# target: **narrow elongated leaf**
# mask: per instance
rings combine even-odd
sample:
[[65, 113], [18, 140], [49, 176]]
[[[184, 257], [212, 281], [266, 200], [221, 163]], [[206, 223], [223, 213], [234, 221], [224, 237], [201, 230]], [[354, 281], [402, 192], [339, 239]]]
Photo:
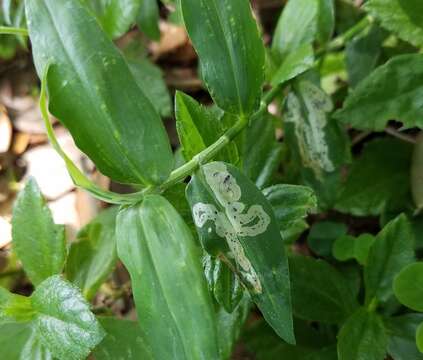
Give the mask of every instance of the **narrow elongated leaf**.
[[416, 345], [416, 332], [419, 326], [423, 321], [423, 314], [412, 313], [389, 318], [385, 323], [386, 328], [389, 335], [388, 352], [395, 360], [410, 360], [408, 359], [423, 360], [423, 355], [419, 351]]
[[355, 360], [359, 359], [366, 360], [381, 360], [385, 359], [387, 344], [388, 341], [385, 328], [381, 318], [377, 314], [367, 311], [366, 309], [362, 308], [355, 313], [343, 326], [338, 336], [338, 354], [339, 360]]
[[317, 40], [323, 44], [329, 41], [333, 34], [335, 26], [335, 0], [319, 0], [319, 7], [317, 23]]
[[90, 310], [89, 304], [83, 298], [76, 287], [56, 275], [49, 278], [42, 282], [36, 289], [31, 297], [31, 302], [33, 307], [37, 314], [33, 322], [34, 326], [42, 344], [50, 350], [53, 356], [65, 360], [81, 360], [85, 359], [93, 348], [100, 343], [105, 335], [104, 331]]
[[419, 209], [423, 207], [423, 132], [418, 136], [416, 144], [414, 147], [411, 166], [411, 190], [413, 198], [415, 204]]
[[350, 170], [346, 180], [341, 189], [336, 206], [337, 210], [359, 216], [374, 215], [378, 215], [392, 206], [401, 208], [408, 198], [410, 180], [409, 175], [410, 164], [412, 149], [412, 145], [396, 139], [377, 139], [366, 144], [360, 157], [355, 160]]
[[2, 358], [13, 360], [52, 360], [53, 357], [49, 350], [43, 345], [39, 339], [39, 337], [31, 323], [16, 323], [10, 322], [8, 323], [0, 324], [0, 345]]
[[118, 254], [131, 275], [134, 296], [142, 335], [155, 359], [219, 359], [214, 311], [200, 262], [200, 251], [196, 245], [189, 229], [175, 209], [163, 197], [152, 195], [145, 198], [142, 204], [122, 209], [118, 214], [116, 231], [118, 244]]
[[423, 91], [422, 81], [423, 77], [423, 54], [411, 54], [398, 56], [390, 60], [385, 64], [379, 67], [360, 83], [352, 93], [347, 98], [342, 109], [336, 112], [335, 116], [345, 123], [351, 124], [354, 128], [379, 131], [384, 129], [388, 121], [394, 119], [403, 123], [405, 127], [423, 127], [423, 111], [421, 106], [419, 105], [422, 97]]
[[306, 229], [308, 226], [304, 219], [310, 211], [317, 207], [317, 200], [312, 189], [304, 186], [282, 184], [278, 184], [270, 187], [263, 190], [263, 194], [270, 203], [271, 204], [283, 238], [285, 242], [289, 241], [292, 237], [292, 232], [298, 229]]
[[364, 275], [367, 303], [375, 297], [381, 301], [387, 301], [392, 294], [393, 296], [392, 284], [394, 277], [406, 266], [414, 261], [414, 238], [410, 223], [404, 215], [400, 215], [385, 226], [382, 231], [378, 234], [370, 250], [368, 258], [367, 265], [364, 269]]
[[142, 0], [84, 0], [89, 7], [94, 11], [104, 31], [112, 38], [116, 38], [122, 35], [128, 31], [130, 27], [135, 21], [140, 9]]
[[105, 330], [107, 334], [103, 340], [95, 349], [93, 353], [95, 360], [114, 360], [119, 359], [132, 360], [136, 360], [140, 359], [145, 360], [154, 360], [155, 358], [150, 352], [137, 322], [115, 318], [101, 317], [97, 319]]
[[159, 183], [166, 179], [173, 167], [173, 159], [168, 139], [159, 116], [145, 94], [137, 84], [121, 54], [103, 32], [91, 14], [79, 1], [67, 0], [26, 0], [26, 10], [37, 72], [41, 77], [48, 63], [52, 62], [48, 75], [48, 83], [50, 110], [69, 129], [79, 148], [87, 154], [104, 174], [119, 182], [134, 183]]
[[199, 236], [205, 250], [212, 255], [218, 255], [225, 258], [231, 265], [250, 292], [253, 300], [258, 306], [269, 323], [282, 338], [291, 343], [295, 341], [293, 334], [288, 264], [275, 216], [270, 205], [264, 196], [249, 179], [233, 166], [220, 162], [214, 162], [203, 166], [192, 178], [187, 190], [187, 197], [192, 208], [193, 216]]
[[231, 113], [248, 115], [253, 112], [259, 102], [261, 94], [261, 89], [264, 79], [264, 65], [265, 57], [264, 46], [247, 0], [181, 0], [181, 6], [186, 27], [189, 35], [199, 56], [200, 60], [202, 75], [211, 94], [217, 105], [224, 110]]
[[388, 1], [378, 0], [370, 0], [365, 5], [365, 9], [368, 11], [381, 22], [382, 26], [394, 33], [404, 40], [409, 42], [417, 47], [423, 46], [423, 3], [418, 0], [392, 0]]
[[56, 274], [60, 274], [64, 266], [66, 254], [65, 233], [63, 226], [54, 224], [51, 213], [45, 202], [37, 185], [34, 179], [30, 179], [23, 190], [19, 195], [14, 207], [12, 225], [13, 248], [22, 263], [25, 271], [32, 282], [37, 285], [49, 277]]
[[138, 0], [141, 4], [138, 17], [137, 18], [137, 22], [142, 31], [150, 38], [154, 40], [160, 40], [160, 35], [159, 24], [158, 24], [160, 16], [159, 15], [159, 10], [157, 0]]
[[318, 321], [326, 323], [340, 323], [353, 313], [358, 306], [357, 300], [354, 297], [347, 283], [340, 273], [334, 268], [324, 261], [320, 260], [315, 260], [310, 257], [298, 256], [290, 257], [290, 263], [292, 294], [293, 311], [296, 316], [305, 320]]
[[406, 306], [416, 311], [423, 312], [423, 262], [419, 262], [417, 263], [411, 264], [403, 269], [394, 279], [393, 287], [395, 295], [400, 302]]
[[104, 211], [89, 224], [78, 233], [77, 242], [72, 242], [66, 264], [66, 270], [67, 278], [81, 289], [83, 294], [87, 299], [91, 299], [101, 285], [112, 272], [117, 260], [115, 229], [115, 221], [118, 207], [114, 207]]
[[[175, 101], [176, 125], [185, 160], [188, 161], [207, 147], [213, 144], [224, 132], [224, 125], [212, 110], [203, 106], [190, 96], [178, 91], [175, 96]], [[227, 161], [233, 163], [238, 163], [238, 151], [235, 143], [231, 142], [216, 157], [217, 160]]]

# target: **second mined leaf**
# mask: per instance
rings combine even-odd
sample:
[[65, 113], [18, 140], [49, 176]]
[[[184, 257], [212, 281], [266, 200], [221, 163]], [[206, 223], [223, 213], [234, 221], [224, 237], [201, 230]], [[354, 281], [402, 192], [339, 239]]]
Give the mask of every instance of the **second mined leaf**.
[[282, 338], [291, 343], [295, 342], [293, 330], [288, 262], [277, 222], [271, 206], [259, 189], [243, 174], [234, 166], [221, 162], [213, 162], [201, 167], [199, 171], [193, 176], [187, 190], [187, 197], [190, 203], [198, 234], [205, 250], [214, 256], [218, 255], [224, 258], [238, 275], [251, 294], [253, 301], [257, 304], [266, 320]]

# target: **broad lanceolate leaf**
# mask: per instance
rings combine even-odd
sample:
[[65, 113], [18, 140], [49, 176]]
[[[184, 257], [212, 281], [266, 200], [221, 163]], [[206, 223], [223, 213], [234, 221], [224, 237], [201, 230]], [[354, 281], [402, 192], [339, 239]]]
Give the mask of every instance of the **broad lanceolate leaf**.
[[414, 202], [418, 209], [423, 208], [423, 132], [417, 137], [417, 141], [414, 147], [411, 166], [411, 190]]
[[354, 128], [366, 130], [383, 130], [389, 120], [394, 119], [403, 123], [405, 127], [423, 127], [423, 109], [421, 105], [421, 100], [423, 92], [423, 54], [409, 54], [395, 57], [383, 65], [379, 67], [360, 83], [356, 88], [347, 98], [342, 109], [335, 114], [336, 117], [345, 123], [351, 124]]
[[45, 202], [37, 185], [34, 179], [30, 179], [23, 190], [18, 197], [14, 207], [12, 225], [13, 248], [22, 264], [26, 273], [35, 286], [50, 276], [61, 273], [65, 262], [66, 254], [65, 231], [63, 226], [54, 224], [51, 213]]
[[295, 315], [303, 320], [320, 321], [326, 323], [340, 323], [353, 313], [358, 306], [357, 300], [354, 297], [344, 277], [334, 268], [323, 260], [315, 260], [310, 257], [298, 256], [292, 256], [290, 260], [291, 281], [293, 310]]
[[308, 226], [304, 219], [308, 214], [309, 212], [317, 207], [317, 200], [311, 188], [303, 186], [295, 185], [279, 184], [267, 188], [263, 190], [263, 194], [272, 206], [277, 221], [278, 221], [283, 240], [286, 242], [290, 240], [292, 236], [292, 230], [299, 228], [308, 227]]
[[42, 344], [50, 350], [53, 356], [65, 360], [81, 360], [85, 359], [93, 348], [100, 343], [105, 335], [104, 331], [90, 310], [90, 306], [84, 299], [76, 287], [56, 275], [49, 278], [42, 282], [36, 289], [31, 297], [31, 301], [33, 308], [36, 312], [36, 317], [33, 321], [36, 332], [39, 337]]
[[87, 5], [91, 8], [96, 15], [103, 29], [108, 35], [110, 37], [114, 39], [126, 33], [134, 22], [140, 10], [141, 0], [84, 0]]
[[274, 177], [280, 165], [282, 154], [281, 144], [276, 141], [275, 132], [275, 128], [273, 122], [274, 118], [269, 114], [264, 114], [263, 116], [257, 117], [251, 120], [249, 125], [245, 130], [241, 145], [239, 145], [242, 149], [242, 167], [243, 173], [247, 175], [256, 185], [260, 189], [271, 184]]
[[80, 288], [87, 299], [91, 299], [101, 285], [112, 272], [117, 260], [115, 229], [115, 221], [117, 213], [117, 208], [115, 207], [104, 211], [78, 233], [77, 241], [72, 243], [70, 249], [66, 265], [66, 274], [68, 279]]
[[358, 216], [377, 215], [381, 214], [385, 209], [395, 208], [402, 208], [408, 198], [409, 188], [409, 172], [412, 149], [412, 145], [396, 139], [377, 139], [366, 144], [360, 157], [355, 160], [350, 170], [345, 183], [342, 185], [336, 206], [337, 210]]
[[214, 162], [203, 166], [192, 178], [187, 190], [187, 197], [190, 203], [198, 234], [205, 250], [214, 256], [218, 255], [223, 258], [231, 265], [250, 292], [253, 300], [258, 306], [269, 323], [282, 338], [291, 343], [295, 341], [293, 332], [290, 294], [289, 273], [287, 260], [277, 222], [271, 206], [263, 195], [246, 176], [233, 166], [220, 162]]
[[419, 353], [416, 344], [416, 332], [419, 326], [423, 321], [423, 314], [411, 313], [413, 314], [407, 314], [390, 318], [385, 321], [385, 325], [389, 334], [388, 353], [396, 360], [407, 360], [411, 359], [416, 360], [423, 360], [423, 354]]
[[135, 80], [148, 98], [156, 110], [162, 118], [170, 117], [172, 113], [172, 104], [170, 95], [163, 77], [163, 73], [161, 69], [146, 58], [142, 58], [140, 59], [126, 59], [133, 76]]
[[385, 358], [388, 338], [381, 318], [376, 313], [370, 312], [363, 308], [357, 311], [342, 327], [338, 336], [338, 354], [339, 360], [384, 360]]
[[[175, 96], [175, 112], [177, 121], [176, 125], [184, 157], [186, 161], [190, 160], [196, 155], [207, 147], [214, 143], [224, 132], [224, 125], [212, 110], [201, 105], [196, 100], [181, 92], [177, 92]], [[238, 152], [235, 143], [232, 142], [222, 150], [216, 157], [217, 160], [227, 161], [233, 163], [238, 163]]]
[[137, 22], [142, 31], [150, 38], [154, 40], [160, 40], [159, 19], [160, 17], [158, 4], [157, 0], [137, 0], [142, 3], [141, 5], [137, 19]]
[[395, 295], [400, 302], [406, 306], [416, 311], [423, 312], [423, 262], [417, 262], [406, 267], [396, 276], [394, 280], [393, 287]]
[[0, 324], [0, 341], [1, 355], [3, 359], [18, 360], [52, 360], [53, 357], [49, 350], [42, 344], [34, 327], [31, 323], [19, 323], [9, 322], [7, 323]]
[[242, 299], [244, 294], [244, 290], [239, 279], [229, 267], [228, 265], [218, 258], [214, 258], [208, 254], [205, 254], [203, 258], [203, 265], [210, 292], [214, 295], [215, 301], [227, 311], [225, 312], [232, 313]]
[[95, 360], [115, 360], [119, 359], [132, 360], [136, 360], [140, 359], [145, 360], [154, 360], [155, 358], [150, 352], [137, 322], [115, 318], [99, 317], [98, 319], [107, 334], [103, 340], [95, 349], [93, 353]]
[[383, 27], [393, 32], [402, 39], [409, 42], [417, 47], [423, 46], [423, 3], [418, 0], [392, 0], [388, 1], [380, 0], [370, 0], [365, 5], [365, 9], [368, 11], [380, 21]]
[[375, 297], [381, 301], [386, 301], [393, 295], [392, 284], [394, 277], [406, 266], [414, 261], [414, 238], [410, 223], [404, 215], [400, 215], [395, 219], [388, 223], [377, 236], [370, 250], [367, 262], [367, 266], [364, 269], [364, 276], [366, 292], [366, 301], [369, 302]]
[[142, 334], [154, 358], [161, 359], [219, 359], [214, 310], [200, 263], [200, 251], [197, 247], [189, 229], [175, 209], [162, 197], [153, 195], [146, 197], [141, 204], [122, 209], [118, 214], [116, 234], [118, 243], [118, 254], [131, 275], [134, 296]]
[[48, 63], [52, 61], [48, 75], [48, 86], [51, 112], [69, 129], [79, 148], [87, 154], [104, 174], [120, 182], [149, 184], [162, 182], [167, 178], [173, 167], [173, 159], [168, 139], [160, 118], [153, 106], [135, 80], [122, 55], [102, 31], [92, 14], [78, 1], [68, 0], [26, 0], [26, 9], [35, 62], [38, 73], [41, 77]]
[[218, 106], [229, 113], [248, 115], [252, 113], [258, 105], [261, 94], [261, 89], [264, 79], [264, 67], [265, 57], [264, 46], [250, 8], [249, 1], [245, 0], [181, 0], [181, 6], [186, 27], [189, 35], [199, 56], [200, 60], [202, 75], [213, 98]]
[[284, 127], [286, 134], [286, 142], [292, 156], [292, 161], [296, 164], [302, 164], [299, 170], [302, 180], [305, 184], [313, 187], [319, 200], [319, 207], [331, 206], [336, 194], [332, 185], [328, 184], [333, 182], [332, 177], [336, 178], [339, 167], [348, 161], [350, 157], [348, 146], [348, 140], [343, 130], [329, 115], [333, 107], [330, 98], [317, 86], [307, 79], [302, 79], [295, 82], [292, 89], [287, 98], [285, 106]]

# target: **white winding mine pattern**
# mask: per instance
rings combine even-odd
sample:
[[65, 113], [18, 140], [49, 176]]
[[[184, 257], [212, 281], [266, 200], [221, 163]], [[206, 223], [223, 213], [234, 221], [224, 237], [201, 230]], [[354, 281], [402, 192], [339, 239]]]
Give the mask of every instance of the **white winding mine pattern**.
[[313, 170], [319, 179], [322, 175], [322, 170], [332, 173], [335, 169], [329, 154], [329, 150], [325, 136], [325, 129], [327, 125], [327, 112], [331, 111], [333, 107], [329, 97], [319, 88], [310, 82], [303, 81], [299, 85], [300, 91], [303, 95], [304, 103], [308, 111], [308, 119], [305, 119], [302, 113], [300, 101], [297, 95], [291, 92], [287, 97], [288, 111], [285, 120], [287, 122], [293, 123], [295, 127], [295, 132], [301, 157], [305, 165]]
[[[246, 237], [259, 235], [265, 232], [270, 222], [270, 218], [261, 205], [253, 205], [247, 210], [246, 204], [239, 202], [241, 195], [241, 190], [237, 183], [235, 178], [229, 173], [225, 164], [221, 163], [212, 163], [207, 165], [203, 168], [206, 180], [216, 198], [221, 205], [225, 208], [225, 212], [220, 212], [213, 204], [198, 203], [193, 206], [193, 215], [196, 226], [202, 228], [209, 220], [215, 224], [215, 231], [218, 236], [226, 239], [232, 255], [239, 267], [240, 272], [244, 279], [252, 288], [257, 293], [262, 293], [262, 287], [258, 276], [249, 260], [246, 256], [242, 245], [238, 239], [238, 236]], [[212, 227], [208, 227], [208, 232], [212, 231]]]

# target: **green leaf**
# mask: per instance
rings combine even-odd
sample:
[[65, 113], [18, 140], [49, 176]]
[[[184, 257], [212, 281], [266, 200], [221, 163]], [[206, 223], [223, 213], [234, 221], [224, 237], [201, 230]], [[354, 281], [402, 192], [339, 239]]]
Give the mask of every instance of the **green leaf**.
[[386, 139], [376, 139], [366, 144], [360, 157], [354, 161], [346, 180], [341, 189], [336, 206], [337, 210], [357, 216], [378, 215], [391, 206], [395, 206], [401, 208], [408, 198], [409, 188], [409, 174], [412, 145], [396, 139], [384, 138]]
[[317, 40], [322, 44], [324, 44], [330, 40], [333, 34], [335, 26], [335, 0], [319, 0], [319, 10], [317, 24]]
[[49, 350], [42, 345], [38, 335], [31, 323], [0, 323], [0, 345], [2, 358], [10, 360], [52, 360], [53, 358]]
[[242, 299], [244, 293], [243, 288], [238, 278], [224, 262], [217, 258], [214, 258], [207, 254], [203, 255], [203, 263], [204, 271], [208, 284], [210, 292], [213, 294], [217, 303], [224, 308], [227, 313], [232, 313]]
[[161, 69], [146, 58], [136, 59], [138, 60], [128, 59], [126, 60], [134, 78], [138, 85], [145, 93], [157, 112], [162, 118], [170, 117], [172, 113], [172, 101], [166, 84], [163, 78], [163, 73]]
[[97, 319], [105, 330], [107, 334], [101, 343], [94, 349], [93, 353], [95, 360], [115, 360], [119, 359], [132, 360], [142, 359], [143, 360], [151, 360], [155, 359], [151, 354], [141, 332], [137, 322], [115, 318], [101, 317]]
[[319, 0], [289, 0], [284, 8], [279, 20], [275, 31], [272, 45], [272, 49], [282, 58], [286, 57], [290, 53], [302, 45], [306, 44], [311, 45], [317, 36], [317, 22], [319, 11]]
[[307, 242], [312, 251], [318, 255], [323, 256], [330, 256], [332, 253], [332, 248], [335, 241], [340, 237], [346, 234], [348, 229], [346, 225], [342, 223], [330, 221], [322, 221], [314, 224], [311, 228], [307, 238]]
[[301, 228], [304, 223], [307, 229], [308, 225], [302, 220], [313, 210], [317, 207], [317, 200], [312, 189], [308, 187], [296, 185], [279, 184], [267, 188], [263, 190], [263, 194], [270, 203], [271, 204], [283, 238], [285, 242], [289, 241], [291, 237], [293, 229]]
[[273, 124], [273, 118], [269, 113], [251, 120], [246, 130], [242, 147], [242, 167], [243, 173], [249, 177], [256, 185], [260, 189], [271, 184], [274, 176], [280, 165], [282, 154], [282, 150], [280, 144], [276, 141], [275, 132], [275, 128]]
[[314, 53], [312, 45], [306, 43], [296, 48], [291, 52], [288, 53], [283, 59], [280, 65], [273, 75], [270, 83], [274, 86], [282, 84], [292, 79], [308, 70], [313, 66], [314, 62]]
[[381, 318], [376, 314], [368, 311], [363, 308], [357, 311], [353, 316], [348, 319], [341, 329], [338, 335], [338, 354], [339, 360], [355, 360], [359, 359], [366, 360], [385, 360], [387, 344], [388, 341], [385, 328]]
[[88, 299], [92, 299], [101, 285], [111, 273], [116, 265], [117, 259], [115, 231], [115, 223], [118, 207], [113, 207], [104, 211], [80, 231], [77, 236], [77, 241], [72, 243], [70, 248], [66, 266], [66, 273], [68, 280], [75, 284], [81, 289], [84, 296]]
[[422, 79], [423, 79], [423, 54], [408, 54], [394, 57], [385, 64], [379, 67], [374, 71], [365, 79], [359, 83], [355, 89], [347, 98], [342, 109], [335, 113], [335, 117], [345, 123], [349, 123], [355, 128], [365, 130], [373, 130], [378, 131], [383, 130], [389, 120], [395, 119], [401, 122], [407, 127], [423, 127], [423, 111], [419, 105], [419, 100], [423, 95]]
[[404, 305], [416, 311], [423, 312], [423, 262], [418, 262], [410, 265], [401, 270], [401, 272], [394, 278], [393, 288], [395, 295], [400, 302]]
[[29, 179], [24, 189], [19, 195], [14, 206], [12, 224], [13, 249], [21, 262], [27, 275], [34, 285], [37, 285], [50, 276], [61, 273], [65, 262], [66, 254], [65, 231], [63, 226], [54, 224], [51, 213], [45, 202], [39, 189], [34, 179]]
[[84, 299], [76, 287], [56, 275], [49, 278], [42, 282], [36, 289], [31, 297], [32, 306], [37, 313], [33, 323], [42, 344], [50, 350], [53, 356], [65, 360], [81, 360], [85, 359], [93, 348], [100, 343], [105, 335], [104, 331], [94, 316], [90, 311], [90, 306]]
[[419, 325], [423, 320], [423, 314], [407, 314], [399, 316], [392, 317], [384, 321], [389, 335], [388, 352], [395, 360], [423, 360], [423, 355], [419, 353], [416, 344], [416, 331]]
[[159, 20], [160, 16], [159, 11], [157, 0], [140, 0], [141, 5], [137, 19], [137, 22], [140, 28], [147, 36], [153, 40], [160, 40]]
[[207, 252], [214, 256], [218, 255], [231, 265], [249, 291], [253, 301], [258, 305], [264, 317], [281, 337], [291, 343], [295, 342], [292, 326], [292, 320], [288, 264], [277, 222], [271, 206], [264, 196], [252, 182], [234, 166], [220, 162], [213, 162], [201, 167], [199, 171], [191, 177], [191, 181], [187, 188], [187, 197], [192, 209], [193, 216], [202, 245]]
[[293, 312], [294, 311], [295, 316], [305, 320], [318, 321], [326, 323], [341, 323], [359, 306], [351, 291], [349, 285], [338, 271], [326, 262], [322, 260], [315, 260], [311, 257], [299, 256], [292, 256], [290, 260]]
[[264, 69], [265, 55], [264, 46], [256, 23], [253, 18], [249, 2], [245, 0], [181, 0], [181, 6], [186, 27], [189, 35], [200, 58], [202, 76], [216, 104], [222, 109], [230, 113], [247, 116], [253, 112], [258, 105], [261, 95], [261, 89], [264, 79]]
[[419, 353], [423, 353], [423, 323], [421, 324], [420, 324], [417, 330], [416, 335], [416, 342], [418, 349], [421, 352]]
[[[185, 160], [188, 161], [207, 147], [213, 144], [224, 132], [224, 125], [217, 117], [215, 113], [212, 109], [204, 107], [191, 97], [181, 92], [177, 91], [175, 97], [175, 111], [177, 123], [176, 124], [177, 130]], [[238, 151], [235, 143], [232, 142], [222, 150], [216, 157], [217, 160], [227, 161], [233, 163], [237, 163], [239, 159], [238, 156]]]
[[376, 67], [382, 54], [382, 43], [385, 37], [383, 31], [377, 26], [374, 25], [369, 28], [367, 32], [355, 38], [346, 44], [346, 64], [348, 72], [348, 77], [349, 83], [352, 88], [357, 86], [359, 82], [366, 78]]
[[382, 26], [398, 35], [402, 39], [409, 42], [417, 47], [423, 46], [423, 5], [421, 1], [417, 0], [391, 0], [387, 2], [383, 0], [370, 0], [365, 4], [365, 8], [367, 11], [381, 22]]
[[330, 97], [324, 93], [321, 89], [310, 81], [305, 79], [295, 81], [291, 91], [288, 95], [285, 105], [284, 124], [287, 145], [292, 155], [292, 161], [297, 165], [302, 164], [299, 170], [304, 184], [313, 187], [318, 197], [320, 206], [330, 206], [336, 193], [330, 185], [330, 177], [337, 174], [339, 167], [349, 161], [350, 156], [347, 138], [343, 130], [329, 115], [333, 107]]
[[341, 236], [334, 242], [333, 247], [333, 256], [339, 261], [345, 261], [353, 259], [357, 260], [359, 264], [366, 265], [369, 252], [372, 245], [375, 240], [374, 236], [370, 234], [362, 234], [356, 238], [352, 236], [348, 235]]
[[118, 215], [116, 230], [119, 256], [130, 273], [137, 312], [142, 334], [155, 359], [218, 359], [218, 347], [213, 306], [207, 288], [200, 262], [200, 251], [197, 247], [189, 229], [180, 216], [167, 200], [157, 195], [146, 196], [141, 204], [121, 209]]
[[412, 157], [411, 168], [411, 190], [414, 202], [417, 208], [420, 209], [423, 207], [423, 132], [417, 138], [416, 144], [415, 144]]
[[142, 0], [84, 0], [88, 7], [92, 9], [97, 16], [98, 20], [104, 31], [112, 39], [119, 37], [128, 31], [131, 26], [135, 21], [138, 13], [139, 13]]
[[164, 127], [158, 114], [133, 77], [122, 55], [105, 35], [90, 13], [79, 1], [67, 0], [26, 0], [26, 9], [37, 72], [41, 76], [49, 63], [53, 63], [48, 73], [48, 86], [51, 112], [69, 129], [78, 147], [92, 159], [101, 172], [119, 182], [143, 184], [160, 183], [166, 179], [173, 167], [173, 158], [169, 142]]
[[406, 266], [414, 261], [414, 238], [411, 226], [405, 215], [402, 214], [387, 224], [377, 236], [370, 250], [367, 263], [364, 269], [364, 276], [366, 292], [366, 302], [368, 303], [375, 297], [381, 301], [386, 301], [393, 295], [392, 284], [394, 277]]
[[30, 301], [27, 297], [11, 293], [7, 290], [0, 286], [0, 322], [27, 322], [31, 320], [34, 316], [34, 312]]

